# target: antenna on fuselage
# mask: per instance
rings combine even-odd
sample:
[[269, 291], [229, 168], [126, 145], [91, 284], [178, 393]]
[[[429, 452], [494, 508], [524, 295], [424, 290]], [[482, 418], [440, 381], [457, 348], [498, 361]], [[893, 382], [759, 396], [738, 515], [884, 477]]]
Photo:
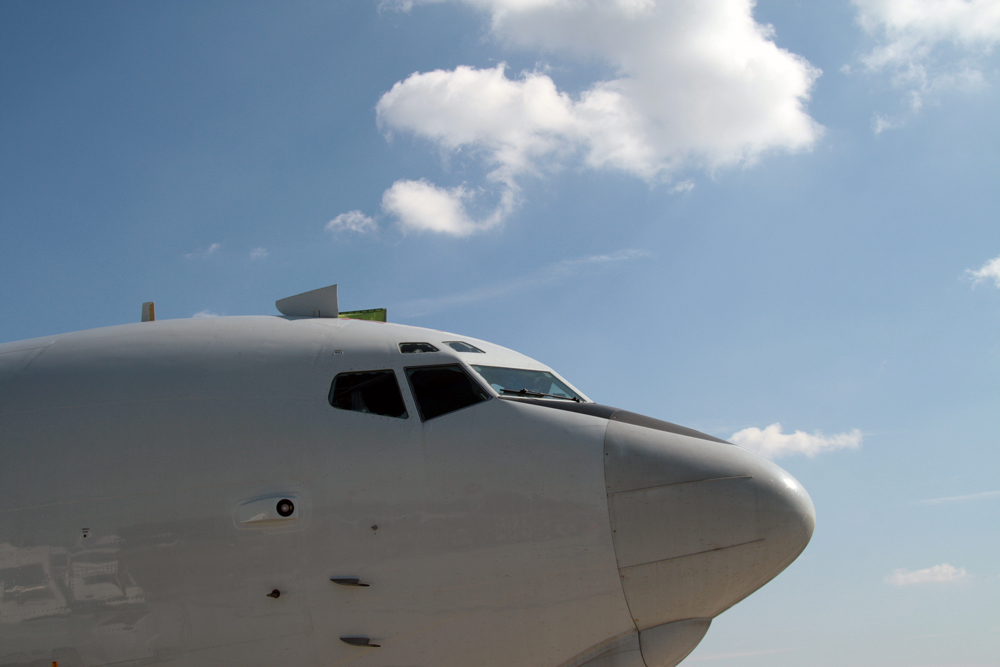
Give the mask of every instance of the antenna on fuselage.
[[155, 313], [154, 302], [143, 302], [142, 307], [141, 322], [146, 322], [155, 321]]
[[339, 314], [338, 293], [337, 284], [313, 290], [278, 300], [275, 303], [277, 309], [284, 315], [294, 317], [338, 318]]

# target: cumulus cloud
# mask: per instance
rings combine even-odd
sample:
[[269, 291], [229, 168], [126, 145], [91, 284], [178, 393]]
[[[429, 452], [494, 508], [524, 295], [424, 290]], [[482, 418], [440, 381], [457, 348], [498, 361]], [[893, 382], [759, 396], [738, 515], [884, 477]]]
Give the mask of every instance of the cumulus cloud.
[[363, 234], [374, 232], [377, 228], [377, 224], [374, 219], [357, 210], [353, 210], [348, 212], [340, 214], [328, 222], [325, 226], [326, 230], [332, 232], [349, 231]]
[[856, 429], [849, 432], [825, 436], [819, 430], [812, 434], [800, 431], [789, 434], [783, 433], [781, 423], [775, 423], [762, 430], [755, 427], [746, 428], [732, 435], [730, 439], [733, 443], [770, 459], [796, 454], [804, 454], [810, 458], [824, 452], [842, 449], [856, 449], [862, 445], [862, 432]]
[[250, 251], [249, 257], [253, 260], [258, 259], [262, 259], [268, 257], [269, 253], [265, 247], [257, 247]]
[[[448, 153], [463, 152], [481, 158], [487, 166], [489, 184], [501, 194], [499, 206], [478, 225], [458, 215], [443, 231], [465, 234], [491, 226], [513, 211], [518, 201], [517, 179], [570, 164], [623, 171], [650, 182], [669, 182], [688, 169], [712, 170], [752, 163], [768, 152], [809, 150], [823, 130], [804, 109], [814, 82], [821, 73], [804, 59], [776, 46], [772, 28], [753, 21], [753, 0], [624, 0], [606, 3], [553, 0], [467, 0], [491, 14], [493, 35], [510, 47], [560, 55], [587, 67], [597, 64], [614, 72], [575, 95], [560, 89], [549, 75], [540, 70], [509, 75], [504, 64], [486, 70], [468, 66], [412, 74], [385, 93], [376, 106], [378, 123], [388, 135], [399, 131], [427, 139]], [[405, 181], [424, 193], [452, 193], [447, 199], [453, 212], [469, 203], [463, 195], [420, 181]]]
[[932, 583], [951, 583], [963, 581], [971, 577], [964, 568], [956, 568], [946, 563], [921, 570], [911, 571], [904, 569], [895, 570], [883, 580], [887, 583], [896, 586], [903, 586]]
[[966, 274], [973, 279], [974, 286], [988, 280], [993, 280], [996, 287], [1000, 289], [1000, 255], [985, 263], [980, 269], [976, 270], [970, 269], [966, 270]]
[[493, 227], [500, 223], [515, 205], [516, 189], [513, 185], [504, 188], [499, 203], [493, 211], [477, 220], [470, 217], [467, 206], [481, 194], [461, 186], [450, 189], [441, 188], [422, 178], [418, 181], [406, 180], [397, 181], [383, 194], [382, 207], [385, 212], [396, 217], [399, 225], [405, 231], [429, 231], [464, 236]]
[[200, 249], [183, 255], [184, 258], [189, 260], [198, 259], [207, 259], [213, 255], [222, 247], [220, 243], [213, 243], [206, 248]]
[[220, 317], [221, 315], [212, 311], [206, 309], [198, 312], [192, 315], [192, 317], [197, 319], [202, 318], [213, 318]]
[[949, 89], [974, 89], [983, 86], [985, 81], [981, 68], [984, 59], [1000, 40], [1000, 5], [994, 0], [854, 0], [860, 25], [878, 41], [876, 47], [860, 59], [868, 72], [884, 72], [889, 74], [893, 85], [906, 90], [910, 108], [915, 111], [921, 107], [927, 94]]

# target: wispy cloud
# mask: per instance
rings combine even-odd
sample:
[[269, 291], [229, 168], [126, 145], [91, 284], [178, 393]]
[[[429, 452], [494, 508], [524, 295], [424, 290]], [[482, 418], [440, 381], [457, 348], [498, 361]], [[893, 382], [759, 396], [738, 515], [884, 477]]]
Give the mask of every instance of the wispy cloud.
[[813, 457], [821, 453], [841, 449], [856, 449], [862, 445], [862, 432], [857, 429], [848, 432], [826, 436], [818, 430], [812, 434], [801, 431], [785, 434], [780, 423], [775, 423], [763, 429], [752, 427], [744, 429], [732, 435], [730, 439], [733, 443], [757, 453], [766, 458], [772, 459], [795, 454], [804, 454], [809, 457]]
[[904, 586], [933, 583], [953, 583], [967, 580], [971, 577], [964, 568], [958, 568], [946, 563], [921, 570], [911, 571], [903, 568], [895, 570], [884, 578], [885, 583], [897, 586]]
[[[1000, 14], [995, 0], [853, 0], [858, 12], [858, 22], [877, 42], [876, 47], [860, 58], [861, 66], [871, 74], [887, 73], [891, 85], [903, 91], [909, 112], [916, 112], [922, 107], [926, 98], [947, 90], [971, 91], [986, 86], [982, 69], [994, 46], [1000, 42]], [[876, 115], [872, 128], [876, 133], [902, 125], [903, 120]], [[841, 70], [849, 73], [850, 67]]]
[[634, 249], [627, 249], [608, 254], [594, 255], [565, 260], [548, 265], [538, 272], [508, 281], [446, 296], [418, 299], [402, 303], [393, 308], [403, 317], [416, 317], [458, 306], [501, 298], [511, 294], [543, 285], [561, 282], [601, 268], [649, 256], [650, 252]]
[[377, 228], [376, 221], [359, 210], [354, 210], [340, 214], [328, 222], [325, 226], [325, 230], [335, 233], [345, 231], [363, 234], [374, 232]]
[[269, 253], [265, 247], [255, 247], [249, 254], [249, 258], [252, 260], [262, 259], [268, 257]]
[[200, 259], [207, 259], [216, 253], [222, 246], [220, 243], [213, 243], [206, 248], [200, 249], [183, 255], [184, 258], [189, 260]]
[[922, 500], [917, 504], [926, 505], [935, 505], [980, 500], [1000, 498], [1000, 491], [990, 491], [973, 494], [957, 496], [935, 498], [931, 499]]
[[221, 315], [212, 311], [206, 309], [193, 314], [192, 317], [197, 319], [202, 318], [213, 318], [220, 317]]
[[966, 275], [973, 279], [973, 287], [987, 280], [993, 280], [996, 287], [1000, 289], [1000, 256], [999, 256], [988, 261], [980, 268], [976, 270], [966, 269]]
[[685, 180], [681, 181], [670, 187], [669, 191], [674, 194], [691, 192], [695, 186], [695, 182], [689, 178]]
[[878, 113], [873, 116], [871, 124], [872, 130], [875, 135], [878, 135], [887, 130], [899, 128], [904, 124], [904, 119], [897, 117], [893, 117]]

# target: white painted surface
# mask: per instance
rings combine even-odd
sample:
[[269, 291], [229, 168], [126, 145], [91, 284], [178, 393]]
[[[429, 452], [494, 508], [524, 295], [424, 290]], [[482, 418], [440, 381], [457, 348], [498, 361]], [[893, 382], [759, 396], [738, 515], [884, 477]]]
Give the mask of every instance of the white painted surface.
[[338, 286], [336, 284], [277, 300], [275, 304], [278, 311], [284, 315], [292, 317], [315, 317], [336, 318], [339, 314]]
[[[85, 667], [101, 665], [303, 665], [554, 666], [606, 657], [591, 667], [632, 667], [644, 620], [677, 610], [664, 595], [679, 590], [671, 574], [620, 569], [622, 556], [644, 562], [669, 552], [678, 532], [650, 535], [675, 499], [668, 490], [611, 502], [619, 521], [640, 541], [616, 552], [609, 514], [605, 436], [614, 426], [622, 461], [607, 470], [622, 490], [646, 479], [628, 466], [650, 470], [676, 454], [695, 468], [718, 466], [733, 446], [676, 441], [673, 454], [655, 444], [657, 438], [603, 418], [497, 398], [436, 418], [421, 423], [403, 371], [407, 366], [474, 363], [551, 370], [517, 352], [454, 334], [374, 322], [246, 317], [138, 323], [0, 346], [0, 581], [0, 666]], [[336, 409], [327, 402], [331, 381], [338, 372], [387, 369], [395, 373], [410, 418], [402, 419]], [[442, 351], [418, 355], [399, 354], [399, 341], [429, 341]], [[688, 535], [686, 545], [730, 539], [722, 522], [707, 536]], [[466, 339], [486, 354], [456, 353], [440, 342]], [[382, 648], [348, 646], [340, 636], [367, 636]], [[272, 507], [283, 497], [294, 501], [295, 513], [285, 520]], [[368, 588], [337, 586], [330, 577], [359, 577]], [[683, 575], [696, 582], [704, 572], [694, 565]], [[684, 588], [696, 606], [703, 592]], [[699, 465], [706, 450], [717, 458]]]

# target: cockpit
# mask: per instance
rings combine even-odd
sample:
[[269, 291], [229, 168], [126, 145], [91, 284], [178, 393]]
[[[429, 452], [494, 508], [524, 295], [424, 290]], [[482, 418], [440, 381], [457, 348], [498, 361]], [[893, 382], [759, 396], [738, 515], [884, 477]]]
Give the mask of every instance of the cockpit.
[[[450, 363], [445, 356], [440, 364], [407, 366], [400, 370], [383, 369], [340, 373], [332, 381], [328, 399], [333, 408], [403, 419], [409, 418], [401, 390], [405, 378], [421, 420], [426, 421], [490, 399], [491, 395], [484, 387], [489, 385], [501, 398], [522, 399], [553, 399], [582, 403], [587, 400], [550, 371], [494, 365]], [[400, 354], [431, 358], [441, 351], [437, 345], [427, 342], [414, 341], [398, 343]], [[464, 341], [442, 341], [451, 351], [490, 358], [482, 349]]]

